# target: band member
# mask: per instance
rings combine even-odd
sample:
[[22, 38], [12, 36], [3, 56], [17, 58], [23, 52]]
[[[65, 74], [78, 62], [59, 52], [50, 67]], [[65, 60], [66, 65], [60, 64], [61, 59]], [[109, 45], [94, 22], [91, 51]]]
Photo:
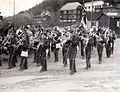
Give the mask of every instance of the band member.
[[54, 62], [58, 62], [59, 61], [58, 57], [59, 47], [60, 41], [59, 37], [61, 36], [61, 32], [60, 34], [59, 29], [58, 31], [56, 27], [55, 29], [55, 33], [53, 38], [52, 39], [52, 49], [54, 53], [54, 59], [55, 57]]
[[49, 39], [47, 39], [47, 34], [45, 32], [42, 36], [43, 43], [42, 44], [43, 51], [42, 56], [43, 58], [41, 62], [42, 67], [41, 71], [47, 71], [47, 64], [46, 53], [47, 51], [45, 50], [49, 49]]
[[51, 42], [52, 40], [50, 35], [51, 35], [50, 31], [52, 30], [48, 30], [46, 31], [47, 33], [47, 38], [49, 46], [48, 45], [47, 53], [48, 51], [47, 56], [48, 60], [51, 56], [51, 51], [50, 46], [51, 48]]
[[3, 50], [2, 45], [2, 37], [0, 35], [0, 66], [2, 66], [2, 57], [1, 59], [2, 52], [2, 48]]
[[81, 35], [80, 46], [81, 46], [80, 49], [81, 52], [80, 52], [83, 59], [84, 59], [85, 55], [84, 57], [85, 52], [84, 51], [85, 45], [84, 41], [85, 35], [83, 35], [82, 37]]
[[28, 69], [27, 60], [28, 54], [29, 40], [28, 35], [26, 31], [26, 30], [27, 29], [23, 30], [24, 33], [22, 37], [22, 41], [21, 52], [21, 59], [20, 66], [20, 70]]
[[109, 58], [111, 54], [111, 49], [112, 51], [111, 46], [110, 37], [111, 39], [110, 34], [110, 29], [107, 29], [105, 32], [105, 37], [106, 41], [105, 45], [106, 51], [106, 56]]
[[32, 62], [37, 63], [37, 66], [39, 66], [37, 58], [37, 55], [40, 55], [36, 53], [38, 53], [37, 47], [40, 41], [41, 37], [41, 31], [39, 27], [37, 27], [36, 32], [34, 34], [34, 41], [33, 39], [34, 43], [34, 47], [33, 45], [34, 53], [34, 61]]
[[92, 47], [94, 43], [94, 38], [92, 36], [88, 36], [90, 37], [86, 38], [86, 44], [85, 49], [86, 61], [86, 69], [89, 69], [91, 66], [91, 61], [90, 63], [91, 55]]
[[65, 68], [67, 65], [67, 60], [68, 56], [69, 52], [68, 54], [70, 47], [70, 40], [66, 40], [68, 41], [65, 41], [65, 43], [63, 43], [62, 52], [63, 58], [63, 62]]
[[102, 57], [103, 49], [103, 45], [105, 42], [103, 36], [104, 35], [100, 35], [98, 36], [97, 34], [96, 40], [96, 44], [98, 56], [99, 64], [103, 63], [102, 62]]
[[111, 49], [112, 51], [110, 40], [108, 40], [105, 45], [106, 51], [106, 56], [109, 58], [111, 54]]
[[16, 42], [15, 35], [13, 31], [14, 31], [12, 25], [11, 28], [9, 30], [9, 34], [7, 36], [7, 42], [3, 44], [8, 46], [5, 47], [8, 47], [9, 54], [8, 65], [8, 69], [10, 69], [16, 66], [17, 59], [16, 54]]
[[40, 63], [42, 67], [41, 70], [41, 72], [46, 71], [47, 71], [47, 66], [46, 53], [46, 49], [50, 48], [49, 47], [49, 40], [47, 38], [47, 34], [46, 33], [42, 33], [42, 35], [40, 43], [38, 45], [37, 57], [36, 61], [37, 59], [38, 65]]
[[111, 40], [110, 38], [111, 45], [112, 51], [111, 49], [111, 54], [113, 54], [114, 50], [114, 41], [115, 41], [117, 37], [115, 33], [115, 31], [111, 31], [111, 38], [110, 36]]
[[71, 75], [75, 73], [76, 71], [76, 67], [75, 60], [77, 53], [77, 46], [79, 43], [79, 38], [76, 34], [72, 33], [72, 35], [70, 39], [70, 43], [71, 41], [70, 45], [71, 43], [69, 50], [69, 56], [70, 66], [70, 70], [71, 72], [70, 73]]

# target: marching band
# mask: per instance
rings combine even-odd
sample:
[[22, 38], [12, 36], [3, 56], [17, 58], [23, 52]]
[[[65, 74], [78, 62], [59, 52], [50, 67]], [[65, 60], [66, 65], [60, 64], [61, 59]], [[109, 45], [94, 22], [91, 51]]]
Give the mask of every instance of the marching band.
[[[23, 70], [28, 69], [28, 63], [27, 59], [32, 51], [34, 54], [34, 59], [33, 63], [36, 63], [37, 66], [42, 66], [41, 71], [40, 69], [41, 72], [46, 71], [47, 71], [47, 61], [50, 57], [52, 51], [54, 54], [54, 62], [59, 62], [59, 52], [61, 48], [62, 50], [63, 62], [63, 66], [66, 67], [67, 67], [68, 62], [67, 61], [69, 58], [70, 72], [71, 75], [75, 73], [76, 71], [76, 63], [75, 65], [77, 52], [78, 51], [80, 51], [80, 55], [83, 59], [86, 58], [86, 69], [92, 68], [91, 67], [91, 63], [90, 58], [91, 60], [93, 48], [95, 48], [97, 49], [98, 57], [98, 61], [100, 65], [102, 62], [102, 56], [104, 46], [106, 49], [106, 56], [109, 58], [114, 51], [114, 41], [115, 41], [117, 37], [114, 31], [108, 28], [103, 28], [95, 27], [91, 28], [93, 29], [87, 30], [81, 26], [77, 27], [75, 30], [66, 28], [55, 27], [51, 29], [46, 29], [43, 27], [42, 26], [32, 27], [29, 25], [26, 26], [21, 26], [17, 31], [16, 29], [16, 33], [14, 32], [13, 27], [9, 28], [8, 34], [4, 38], [0, 37], [0, 66], [2, 66], [2, 63], [3, 61], [1, 56], [6, 49], [6, 51], [8, 54], [9, 55], [8, 62], [8, 69], [10, 69], [16, 67], [16, 63], [18, 62], [17, 57], [19, 54], [21, 58], [20, 65], [20, 70]], [[79, 47], [79, 50], [78, 49], [77, 47]]]

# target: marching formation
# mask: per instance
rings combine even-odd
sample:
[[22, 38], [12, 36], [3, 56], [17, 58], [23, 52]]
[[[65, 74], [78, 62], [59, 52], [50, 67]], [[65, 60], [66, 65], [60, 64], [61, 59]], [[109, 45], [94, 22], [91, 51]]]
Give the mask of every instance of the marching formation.
[[[44, 27], [40, 26], [32, 26], [26, 25], [28, 26], [22, 26], [18, 29], [15, 32], [12, 25], [11, 28], [10, 26], [7, 36], [3, 37], [0, 37], [0, 66], [2, 66], [3, 59], [2, 59], [1, 55], [4, 53], [6, 53], [9, 57], [7, 61], [8, 61], [8, 69], [12, 69], [12, 68], [16, 67], [16, 63], [18, 63], [17, 57], [20, 56], [20, 68], [18, 69], [23, 70], [28, 69], [28, 63], [27, 59], [31, 53], [34, 53], [34, 59], [33, 63], [36, 63], [36, 66], [41, 66], [41, 72], [46, 71], [47, 71], [47, 62], [51, 56], [51, 53], [54, 53], [54, 62], [59, 62], [59, 53], [60, 49], [62, 49], [62, 53], [63, 59], [62, 64], [63, 62], [63, 67], [67, 67], [67, 65], [69, 64], [70, 73], [71, 75], [75, 73], [76, 71], [76, 58], [77, 52], [80, 51], [80, 58], [86, 59], [86, 69], [92, 68], [91, 67], [91, 57], [93, 49], [94, 48], [98, 49], [97, 50], [98, 56], [98, 61], [100, 65], [102, 62], [102, 57], [103, 49], [105, 46], [106, 52], [106, 56], [109, 58], [114, 51], [114, 41], [115, 41], [117, 37], [116, 36], [115, 31], [112, 30], [108, 28], [104, 28], [94, 27], [89, 30], [87, 30], [81, 25], [76, 28], [70, 28], [70, 29], [66, 27], [63, 28], [57, 27], [46, 29]], [[69, 63], [68, 63], [68, 59], [69, 59]]]

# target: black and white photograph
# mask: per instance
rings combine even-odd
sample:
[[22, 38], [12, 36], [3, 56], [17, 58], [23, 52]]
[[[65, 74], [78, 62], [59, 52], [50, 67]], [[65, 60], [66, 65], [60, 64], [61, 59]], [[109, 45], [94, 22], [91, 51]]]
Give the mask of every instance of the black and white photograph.
[[0, 92], [120, 92], [120, 0], [0, 0]]

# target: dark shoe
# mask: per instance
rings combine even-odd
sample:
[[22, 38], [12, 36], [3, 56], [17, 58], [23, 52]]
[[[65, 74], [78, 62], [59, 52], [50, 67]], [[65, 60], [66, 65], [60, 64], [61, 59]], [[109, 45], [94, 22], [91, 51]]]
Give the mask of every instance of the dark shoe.
[[12, 67], [8, 67], [7, 69], [12, 69]]
[[86, 67], [87, 71], [89, 68], [90, 67]]
[[56, 62], [58, 62], [58, 60], [53, 61]]
[[67, 64], [62, 65], [65, 67], [67, 67]]
[[87, 66], [90, 68], [91, 66], [92, 65]]
[[70, 71], [70, 75], [73, 75], [75, 73], [71, 72]]
[[46, 70], [41, 69], [40, 72], [45, 72]]
[[37, 67], [41, 66], [39, 65], [41, 64], [36, 64]]
[[21, 68], [18, 70], [22, 71], [25, 69]]
[[100, 64], [101, 64], [101, 62], [97, 63]]
[[25, 68], [24, 69], [24, 70], [29, 68], [27, 67]]

